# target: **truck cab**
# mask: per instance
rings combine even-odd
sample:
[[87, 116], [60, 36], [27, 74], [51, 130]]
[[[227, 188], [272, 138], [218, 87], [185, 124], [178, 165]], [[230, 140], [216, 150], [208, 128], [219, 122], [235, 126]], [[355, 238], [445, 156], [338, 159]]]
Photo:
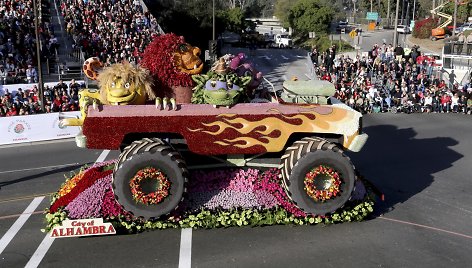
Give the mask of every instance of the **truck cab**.
[[291, 36], [287, 34], [276, 34], [274, 38], [275, 44], [278, 48], [292, 48], [293, 46], [293, 42]]

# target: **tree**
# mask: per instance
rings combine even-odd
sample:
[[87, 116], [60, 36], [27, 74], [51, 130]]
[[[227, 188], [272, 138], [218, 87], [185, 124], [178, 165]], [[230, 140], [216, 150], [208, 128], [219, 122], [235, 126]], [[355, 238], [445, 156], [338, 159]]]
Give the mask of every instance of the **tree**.
[[288, 19], [288, 14], [292, 6], [293, 7], [295, 3], [295, 1], [291, 0], [278, 0], [275, 5], [275, 12], [274, 10], [275, 15], [281, 22], [284, 27], [287, 28], [290, 26], [289, 17]]
[[243, 11], [239, 8], [231, 8], [231, 9], [224, 11], [218, 12], [218, 16], [221, 20], [225, 29], [236, 33], [240, 33], [243, 28], [244, 30], [245, 26], [245, 17]]
[[[157, 20], [164, 32], [168, 33], [172, 32], [178, 35], [184, 36], [186, 41], [193, 45], [197, 46], [203, 49], [208, 48], [208, 42], [212, 37], [212, 1], [204, 0], [189, 0], [183, 1], [161, 0], [143, 0], [151, 13]], [[224, 30], [224, 23], [220, 22], [217, 16], [216, 27], [216, 33], [219, 34]], [[215, 10], [224, 10], [218, 0], [216, 3]]]
[[322, 5], [320, 0], [298, 0], [295, 5], [291, 7], [288, 13], [288, 20], [290, 25], [295, 31], [298, 36], [302, 36], [307, 35], [309, 31], [314, 31], [318, 34], [327, 34], [329, 26], [333, 18], [334, 14], [333, 10], [330, 7]]

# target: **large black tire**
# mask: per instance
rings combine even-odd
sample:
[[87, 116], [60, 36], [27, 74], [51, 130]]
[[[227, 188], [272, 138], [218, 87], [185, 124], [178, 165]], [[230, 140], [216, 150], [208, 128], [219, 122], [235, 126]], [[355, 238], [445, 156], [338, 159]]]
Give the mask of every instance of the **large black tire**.
[[[188, 178], [188, 172], [185, 161], [182, 159], [181, 155], [161, 140], [156, 138], [151, 139], [145, 138], [134, 142], [125, 148], [120, 156], [115, 168], [113, 176], [113, 189], [116, 199], [123, 209], [131, 213], [137, 217], [144, 217], [145, 219], [156, 218], [169, 213], [177, 208], [179, 203], [182, 201]], [[171, 184], [168, 196], [162, 202], [152, 205], [146, 205], [141, 203], [137, 203], [132, 197], [129, 183], [131, 179], [138, 171], [147, 167], [153, 167], [162, 171], [167, 177]]]
[[[281, 158], [281, 164], [279, 168], [281, 172], [282, 182], [288, 196], [300, 209], [309, 214], [314, 215], [323, 215], [331, 213], [344, 206], [347, 201], [350, 200], [355, 184], [356, 177], [354, 167], [348, 157], [334, 144], [323, 139], [322, 138], [304, 138], [296, 142], [291, 146], [286, 149], [285, 153]], [[304, 179], [307, 173], [313, 168], [320, 165], [326, 165], [334, 169], [339, 173], [341, 178], [340, 193], [335, 197], [325, 201], [316, 201], [307, 194], [304, 188]]]

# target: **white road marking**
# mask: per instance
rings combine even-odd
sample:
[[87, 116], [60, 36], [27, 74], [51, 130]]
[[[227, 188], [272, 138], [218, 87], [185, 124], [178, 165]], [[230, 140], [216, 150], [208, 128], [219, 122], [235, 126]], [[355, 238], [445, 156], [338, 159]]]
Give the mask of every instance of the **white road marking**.
[[180, 252], [179, 255], [179, 268], [190, 268], [191, 266], [191, 256], [192, 236], [192, 228], [186, 228], [181, 230]]
[[38, 267], [43, 258], [54, 241], [56, 239], [51, 237], [47, 234], [41, 243], [28, 262], [25, 266], [25, 268], [29, 268]]
[[21, 215], [10, 228], [5, 234], [0, 241], [0, 254], [1, 254], [24, 224], [39, 205], [44, 198], [46, 196], [40, 196], [42, 197], [37, 197], [33, 199], [33, 200]]
[[289, 58], [283, 55], [280, 56], [285, 60], [289, 60]]
[[95, 162], [95, 163], [99, 162], [103, 162], [107, 156], [110, 152], [110, 150], [104, 150], [99, 156]]
[[[48, 251], [55, 239], [50, 237], [49, 232], [45, 237], [32, 256], [28, 262], [25, 267], [37, 267], [40, 263]], [[109, 154], [110, 150], [104, 150], [99, 156], [95, 162], [95, 163], [99, 162], [103, 162], [107, 156]]]
[[57, 168], [66, 167], [70, 166], [79, 165], [79, 163], [72, 163], [68, 164], [58, 165], [42, 167], [33, 168], [21, 169], [5, 171], [0, 171], [0, 174], [9, 173], [20, 172], [36, 170], [42, 169]]

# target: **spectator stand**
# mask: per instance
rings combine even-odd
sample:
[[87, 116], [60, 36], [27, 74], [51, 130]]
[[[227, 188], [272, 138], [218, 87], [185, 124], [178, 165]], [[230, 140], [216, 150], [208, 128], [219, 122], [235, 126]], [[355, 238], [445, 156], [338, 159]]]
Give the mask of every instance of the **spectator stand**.
[[[31, 6], [31, 1], [23, 0], [12, 1], [0, 0], [0, 19], [1, 23], [0, 32], [0, 63], [6, 71], [6, 75], [1, 72], [0, 76], [4, 79], [0, 79], [0, 84], [19, 83], [24, 83], [29, 78], [26, 74], [29, 64], [35, 69], [37, 65], [36, 48], [36, 39], [34, 23], [34, 10]], [[41, 58], [41, 62], [47, 62], [54, 57], [54, 46], [50, 46], [50, 41], [54, 35], [54, 30], [50, 22], [49, 5], [49, 1], [37, 1], [39, 8], [39, 16], [40, 20], [39, 25], [39, 43], [43, 45], [40, 48]], [[33, 77], [31, 82], [37, 81], [37, 77]]]
[[[72, 43], [73, 49], [79, 48], [83, 55], [84, 60], [93, 56], [99, 58], [106, 66], [126, 60], [132, 63], [139, 63], [141, 59], [141, 54], [155, 35], [159, 34], [161, 30], [155, 18], [148, 12], [143, 12], [142, 4], [132, 0], [123, 0], [120, 5], [115, 5], [109, 1], [60, 0], [60, 9], [66, 25], [67, 33]], [[80, 56], [78, 52], [74, 51], [73, 55], [76, 59]]]
[[[353, 56], [347, 55], [337, 55], [334, 61], [328, 56], [328, 51], [322, 52], [317, 60], [319, 64], [314, 66], [318, 77], [332, 82], [337, 89], [334, 97], [342, 101], [351, 107], [363, 113], [384, 112], [397, 112], [412, 113], [417, 112], [472, 113], [472, 86], [469, 80], [460, 84], [454, 75], [454, 71], [448, 74], [448, 70], [436, 62], [434, 58], [424, 55], [417, 46], [410, 49], [394, 49], [391, 45], [384, 44], [374, 46], [367, 54]], [[403, 52], [395, 55], [395, 50]]]
[[41, 111], [40, 104], [38, 84], [22, 84], [0, 85], [0, 117], [36, 114], [57, 112], [78, 111], [79, 107], [78, 91], [85, 86], [83, 79], [79, 81], [72, 80], [63, 82], [62, 81], [45, 83], [44, 100], [45, 111]]

